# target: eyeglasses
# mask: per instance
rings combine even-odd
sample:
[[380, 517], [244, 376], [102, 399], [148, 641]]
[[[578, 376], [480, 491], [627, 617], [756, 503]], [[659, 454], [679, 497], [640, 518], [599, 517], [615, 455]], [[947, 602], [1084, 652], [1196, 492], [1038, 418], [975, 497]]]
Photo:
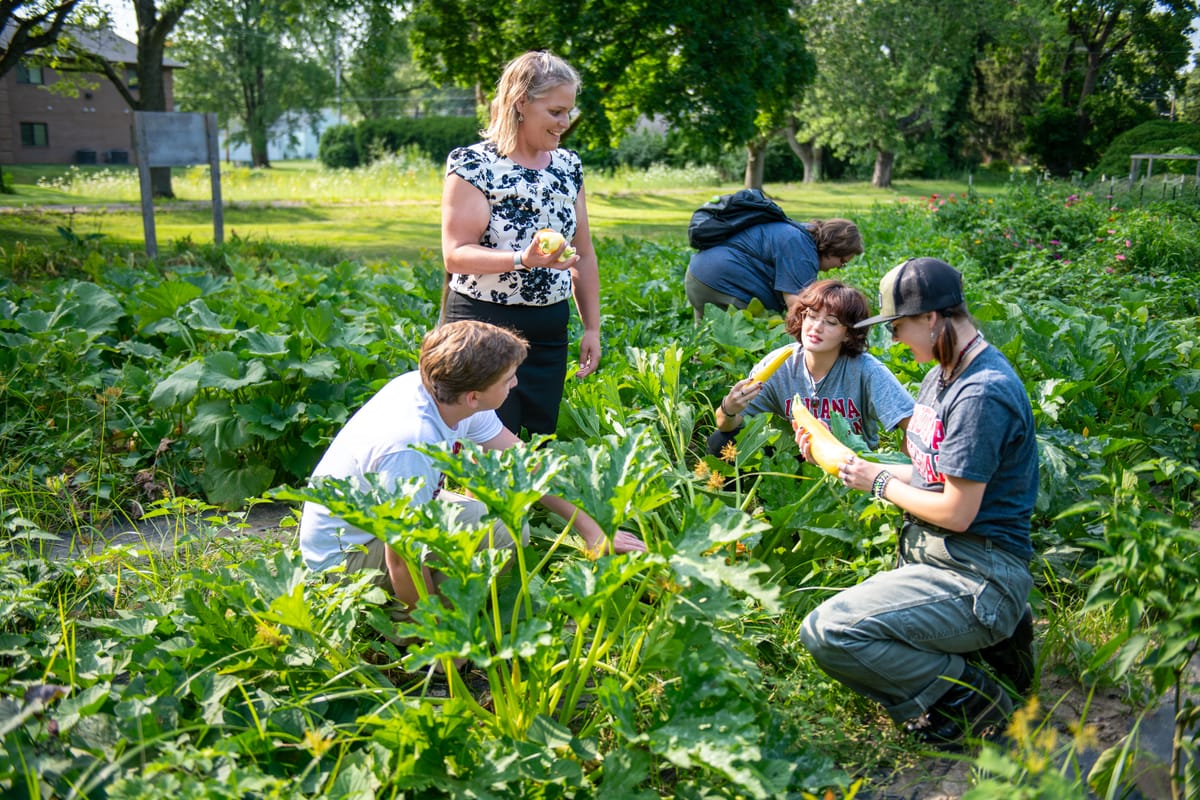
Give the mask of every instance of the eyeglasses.
[[844, 323], [835, 317], [831, 316], [823, 317], [812, 311], [806, 311], [803, 316], [805, 320], [814, 325], [823, 325], [831, 328], [844, 327]]

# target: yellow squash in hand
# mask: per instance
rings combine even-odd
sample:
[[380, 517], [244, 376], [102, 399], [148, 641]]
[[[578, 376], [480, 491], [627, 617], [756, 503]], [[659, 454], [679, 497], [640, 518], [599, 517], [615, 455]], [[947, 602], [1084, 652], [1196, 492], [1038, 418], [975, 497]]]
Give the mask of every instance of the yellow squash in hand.
[[795, 347], [787, 347], [766, 363], [758, 370], [750, 375], [750, 380], [754, 381], [763, 382], [767, 381], [795, 352]]
[[810, 434], [811, 440], [810, 453], [814, 461], [828, 474], [837, 475], [841, 465], [854, 454], [852, 450], [837, 439], [831, 430], [809, 412], [801, 397], [797, 393], [792, 400], [792, 416], [797, 427], [805, 430]]
[[[545, 254], [549, 254], [554, 252], [564, 245], [565, 240], [561, 233], [548, 228], [537, 231], [535, 235], [535, 240], [540, 251]], [[562, 263], [575, 254], [576, 250], [572, 246], [567, 245], [557, 260]]]

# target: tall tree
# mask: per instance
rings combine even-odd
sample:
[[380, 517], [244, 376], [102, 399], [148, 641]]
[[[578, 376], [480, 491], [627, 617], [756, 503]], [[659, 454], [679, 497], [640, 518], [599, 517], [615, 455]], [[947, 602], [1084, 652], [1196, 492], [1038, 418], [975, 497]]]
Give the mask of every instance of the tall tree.
[[1200, 6], [1197, 0], [1053, 0], [1052, 11], [1059, 24], [1057, 35], [1044, 38], [1040, 76], [1057, 87], [1031, 123], [1031, 147], [1042, 165], [1059, 175], [1088, 167], [1111, 138], [1151, 114], [1147, 101], [1166, 97], [1186, 62], [1191, 48], [1188, 36]]
[[[48, 0], [30, 2], [26, 0], [0, 0], [0, 77], [18, 65], [23, 57], [31, 53], [55, 45], [61, 36], [65, 26], [82, 0], [59, 0], [55, 2]], [[2, 169], [0, 170], [0, 192], [9, 192]]]
[[323, 13], [316, 4], [307, 4], [301, 0], [207, 0], [182, 20], [179, 51], [189, 66], [182, 73], [178, 84], [181, 107], [216, 111], [226, 120], [233, 118], [241, 125], [235, 137], [250, 144], [252, 166], [269, 168], [268, 142], [272, 126], [289, 114], [299, 116], [315, 114], [333, 95], [333, 82], [328, 65], [317, 61], [299, 44], [313, 20], [309, 15]]
[[872, 186], [890, 187], [895, 159], [926, 139], [943, 135], [970, 75], [983, 32], [998, 5], [990, 0], [802, 0], [801, 12], [809, 26], [809, 42], [817, 62], [818, 76], [800, 105], [798, 141], [819, 144], [844, 157], [866, 147], [875, 153]]
[[341, 77], [346, 93], [359, 115], [368, 119], [402, 115], [411, 99], [434, 88], [433, 82], [419, 70], [413, 60], [409, 42], [407, 20], [398, 18], [388, 4], [372, 3], [360, 12], [361, 28], [351, 42], [352, 49]]
[[414, 51], [420, 64], [436, 79], [476, 88], [480, 100], [498, 78], [504, 62], [528, 49], [548, 47], [569, 60], [584, 80], [578, 103], [583, 113], [574, 135], [584, 140], [611, 142], [646, 116], [664, 119], [683, 135], [701, 141], [748, 148], [747, 183], [761, 182], [761, 158], [764, 135], [783, 126], [781, 112], [812, 76], [813, 64], [807, 53], [803, 28], [792, 12], [791, 0], [749, 0], [736, 4], [701, 5], [688, 0], [662, 0], [652, 3], [629, 3], [616, 0], [520, 0], [505, 7], [486, 0], [416, 0], [412, 10]]
[[1064, 23], [1065, 35], [1057, 47], [1048, 49], [1047, 53], [1058, 65], [1059, 99], [1064, 107], [1072, 108], [1082, 115], [1086, 102], [1100, 87], [1104, 71], [1118, 65], [1129, 75], [1131, 70], [1166, 78], [1168, 84], [1187, 62], [1190, 47], [1188, 36], [1200, 7], [1196, 0], [1058, 0], [1053, 7]]
[[[137, 38], [136, 72], [131, 76], [126, 73], [122, 65], [97, 57], [85, 49], [76, 49], [76, 56], [84, 63], [93, 64], [108, 78], [132, 109], [139, 111], [167, 111], [165, 57], [168, 39], [184, 15], [196, 0], [162, 0], [161, 5], [158, 0], [132, 0], [138, 25]], [[157, 197], [174, 197], [170, 167], [155, 167], [150, 170], [153, 195]]]

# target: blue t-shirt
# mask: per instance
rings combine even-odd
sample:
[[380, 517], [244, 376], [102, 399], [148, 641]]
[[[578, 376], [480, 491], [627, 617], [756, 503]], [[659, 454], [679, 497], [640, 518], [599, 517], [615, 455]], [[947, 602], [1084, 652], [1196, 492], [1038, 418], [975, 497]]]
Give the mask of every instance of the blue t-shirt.
[[797, 294], [816, 279], [819, 271], [819, 257], [813, 237], [805, 229], [786, 222], [773, 222], [755, 226], [739, 232], [722, 244], [696, 253], [691, 258], [688, 269], [697, 280], [712, 289], [748, 303], [757, 297], [767, 309], [779, 311], [785, 308], [782, 293]]
[[1005, 357], [994, 347], [986, 347], [940, 395], [938, 387], [939, 367], [932, 369], [922, 383], [906, 435], [913, 464], [912, 486], [929, 491], [944, 491], [945, 475], [987, 483], [978, 513], [966, 531], [993, 540], [998, 547], [1027, 560], [1033, 556], [1030, 527], [1038, 490], [1038, 456], [1035, 428], [1030, 402], [1023, 386]]

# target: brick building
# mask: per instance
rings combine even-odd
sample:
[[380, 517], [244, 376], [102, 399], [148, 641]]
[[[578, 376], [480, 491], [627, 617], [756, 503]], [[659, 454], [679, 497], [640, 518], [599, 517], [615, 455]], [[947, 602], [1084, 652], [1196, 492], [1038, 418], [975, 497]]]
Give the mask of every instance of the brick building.
[[[47, 89], [63, 78], [56, 70], [26, 61], [0, 78], [0, 164], [129, 163], [132, 151], [131, 132], [133, 112], [113, 84], [103, 74], [85, 73], [81, 76], [92, 86], [73, 97], [53, 93]], [[136, 45], [109, 31], [94, 33], [73, 32], [72, 37], [78, 45], [124, 69], [127, 83], [136, 92]], [[173, 109], [173, 70], [185, 65], [167, 58], [163, 63], [168, 110]]]

